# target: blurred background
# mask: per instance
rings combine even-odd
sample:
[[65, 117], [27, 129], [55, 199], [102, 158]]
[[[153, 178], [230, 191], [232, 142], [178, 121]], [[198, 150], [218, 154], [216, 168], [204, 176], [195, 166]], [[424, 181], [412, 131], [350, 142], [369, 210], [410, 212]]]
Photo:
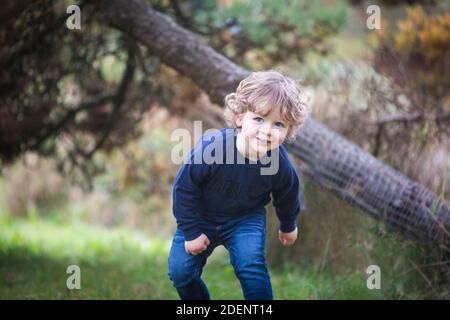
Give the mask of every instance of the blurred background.
[[[98, 22], [88, 5], [89, 1], [81, 2], [81, 31], [57, 27], [69, 17], [65, 9], [75, 1], [56, 1], [7, 2], [0, 33], [0, 170], [0, 299], [178, 299], [167, 276], [167, 258], [176, 224], [171, 210], [173, 181], [179, 167], [171, 161], [172, 148], [179, 142], [171, 139], [172, 132], [179, 127], [193, 132], [193, 120], [203, 120], [203, 130], [222, 127], [221, 108], [211, 103], [206, 95], [187, 78], [165, 65], [144, 46], [132, 42], [123, 33]], [[301, 80], [314, 117], [400, 172], [429, 189], [447, 202], [450, 197], [450, 1], [345, 1], [207, 0], [149, 1], [150, 5], [182, 26], [200, 35], [204, 42], [237, 64], [249, 70], [275, 69]], [[303, 201], [299, 239], [293, 247], [283, 248], [278, 241], [278, 222], [270, 204], [267, 208], [269, 220], [266, 251], [276, 299], [448, 299], [450, 295], [450, 257], [436, 249], [388, 232], [383, 224], [317, 187], [299, 172], [302, 179]], [[213, 253], [204, 271], [204, 277], [213, 299], [243, 299], [225, 248], [221, 247]], [[69, 290], [66, 286], [68, 265], [78, 265], [81, 270], [81, 290]], [[381, 289], [368, 290], [366, 269], [371, 265], [379, 265], [381, 272]], [[380, 7], [381, 29], [369, 29], [367, 7], [374, 4]], [[127, 94], [119, 103], [109, 95], [116, 89]], [[129, 56], [135, 57], [135, 63], [129, 64]]]

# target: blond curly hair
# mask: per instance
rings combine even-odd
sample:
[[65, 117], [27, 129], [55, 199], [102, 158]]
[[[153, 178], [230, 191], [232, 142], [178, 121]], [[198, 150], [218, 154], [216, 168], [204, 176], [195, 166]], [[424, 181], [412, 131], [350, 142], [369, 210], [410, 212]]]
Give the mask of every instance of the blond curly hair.
[[254, 112], [265, 116], [274, 108], [279, 108], [282, 120], [289, 124], [289, 128], [286, 139], [288, 141], [292, 141], [296, 138], [298, 131], [305, 121], [308, 113], [308, 106], [303, 100], [300, 87], [298, 83], [292, 79], [276, 71], [271, 70], [267, 71], [254, 72], [241, 81], [235, 93], [228, 94], [225, 98], [225, 106], [224, 117], [226, 122], [231, 126], [236, 127], [235, 117], [248, 111]]

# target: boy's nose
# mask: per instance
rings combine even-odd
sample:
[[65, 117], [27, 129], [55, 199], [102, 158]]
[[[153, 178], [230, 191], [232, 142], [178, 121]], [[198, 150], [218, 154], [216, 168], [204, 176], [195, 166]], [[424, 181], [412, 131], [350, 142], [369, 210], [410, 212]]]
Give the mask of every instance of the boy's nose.
[[268, 136], [272, 135], [271, 134], [271, 125], [267, 123], [268, 124], [264, 124], [261, 128], [261, 132], [262, 132]]

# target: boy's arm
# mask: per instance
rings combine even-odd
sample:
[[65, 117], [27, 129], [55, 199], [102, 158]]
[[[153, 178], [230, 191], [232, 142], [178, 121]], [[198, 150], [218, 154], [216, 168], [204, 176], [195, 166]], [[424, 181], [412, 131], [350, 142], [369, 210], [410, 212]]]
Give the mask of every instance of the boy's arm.
[[175, 179], [173, 190], [173, 212], [177, 222], [178, 228], [183, 231], [186, 241], [189, 241], [198, 238], [202, 233], [199, 226], [202, 193], [201, 186], [203, 182], [207, 177], [209, 169], [207, 164], [202, 163], [196, 164], [194, 161], [196, 156], [201, 155], [202, 149], [201, 141], [198, 147], [192, 150], [191, 154], [183, 164]]
[[287, 233], [294, 231], [297, 226], [296, 221], [301, 209], [301, 204], [299, 194], [299, 179], [295, 170], [289, 160], [286, 151], [280, 146], [280, 162], [279, 173], [275, 177], [274, 187], [272, 192], [273, 198], [273, 204], [280, 222], [280, 232]]

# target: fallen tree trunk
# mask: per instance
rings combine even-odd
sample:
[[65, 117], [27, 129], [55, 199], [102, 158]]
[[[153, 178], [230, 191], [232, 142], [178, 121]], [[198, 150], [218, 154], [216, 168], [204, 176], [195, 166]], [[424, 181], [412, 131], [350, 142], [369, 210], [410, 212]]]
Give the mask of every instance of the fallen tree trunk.
[[[374, 217], [384, 221], [390, 230], [399, 231], [409, 237], [425, 243], [437, 245], [444, 250], [450, 250], [450, 205], [422, 186], [384, 164], [362, 149], [330, 130], [313, 118], [309, 118], [296, 141], [287, 146], [294, 155], [301, 159], [300, 169], [316, 183], [351, 204], [360, 208]], [[238, 84], [249, 72], [230, 61], [203, 43], [199, 37], [191, 32], [182, 28], [164, 15], [155, 11], [143, 0], [107, 0], [94, 2], [103, 22], [128, 34], [144, 45], [163, 62], [194, 81], [198, 86], [208, 94], [212, 102], [221, 105], [226, 94], [235, 90]]]

